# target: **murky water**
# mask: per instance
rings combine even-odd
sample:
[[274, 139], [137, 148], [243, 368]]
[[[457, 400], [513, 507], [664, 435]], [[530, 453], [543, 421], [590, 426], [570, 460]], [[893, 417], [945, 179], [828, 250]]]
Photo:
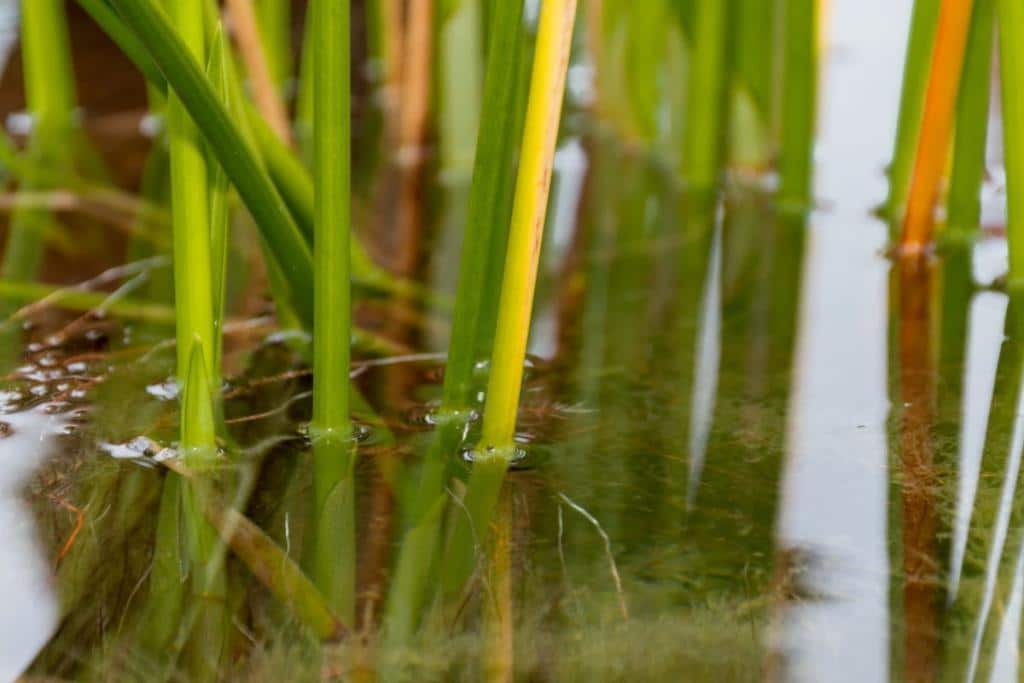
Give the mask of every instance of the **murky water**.
[[[1024, 581], [1024, 507], [1021, 503], [1023, 304], [983, 287], [1005, 268], [1005, 242], [989, 236], [971, 254], [944, 252], [923, 272], [902, 272], [884, 256], [889, 232], [870, 212], [885, 196], [884, 166], [891, 149], [910, 1], [844, 0], [831, 3], [815, 176], [820, 208], [804, 221], [780, 214], [760, 191], [733, 187], [719, 207], [684, 198], [663, 162], [629, 150], [577, 115], [561, 146], [519, 431], [527, 459], [510, 475], [501, 509], [511, 554], [515, 666], [521, 680], [777, 680], [782, 681], [1017, 680]], [[0, 561], [7, 585], [0, 615], [0, 680], [12, 680], [27, 667], [38, 676], [98, 680], [147, 678], [147, 663], [132, 655], [151, 569], [164, 449], [174, 447], [177, 419], [168, 326], [111, 316], [85, 318], [42, 305], [24, 313], [0, 396]], [[380, 419], [362, 445], [358, 471], [360, 624], [375, 621], [383, 605], [419, 465], [432, 433], [426, 416], [439, 398], [447, 324], [445, 311], [385, 310], [364, 301], [356, 317], [379, 329], [402, 331], [409, 354], [358, 358], [353, 375]], [[247, 492], [241, 510], [296, 560], [307, 513], [309, 382], [296, 338], [279, 334], [267, 319], [248, 315], [228, 330], [226, 404], [232, 471]], [[230, 560], [233, 671], [237, 680], [304, 680], [342, 671], [349, 660], [331, 650], [320, 660], [294, 632], [294, 622], [243, 564]], [[431, 621], [409, 649], [379, 650], [383, 680], [476, 680], [480, 675], [480, 594], [490, 594], [484, 571], [458, 613]], [[421, 277], [441, 289], [452, 287], [465, 180], [447, 177], [429, 186], [423, 229], [432, 248]], [[998, 185], [986, 189], [986, 223], [1001, 223]], [[153, 263], [150, 280], [166, 277], [166, 264]]]

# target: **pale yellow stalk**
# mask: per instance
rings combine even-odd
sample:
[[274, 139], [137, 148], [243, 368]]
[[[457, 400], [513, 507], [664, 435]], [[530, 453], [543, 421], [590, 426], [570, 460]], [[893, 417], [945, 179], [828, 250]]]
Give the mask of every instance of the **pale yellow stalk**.
[[499, 314], [488, 385], [481, 446], [485, 449], [510, 447], [513, 442], [537, 273], [550, 187], [552, 166], [561, 115], [577, 0], [545, 0], [542, 4], [531, 82], [499, 308]]

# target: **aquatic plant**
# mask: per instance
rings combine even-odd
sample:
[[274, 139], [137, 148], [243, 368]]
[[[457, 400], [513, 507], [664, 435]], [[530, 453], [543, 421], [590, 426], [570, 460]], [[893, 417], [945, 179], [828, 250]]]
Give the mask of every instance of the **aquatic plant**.
[[995, 2], [991, 0], [975, 0], [969, 32], [961, 86], [958, 93], [955, 128], [947, 205], [947, 216], [941, 237], [944, 243], [970, 242], [978, 231], [981, 213], [980, 194], [985, 174], [985, 154], [990, 115], [991, 77], [993, 51]]
[[781, 87], [781, 122], [779, 167], [780, 183], [779, 197], [782, 204], [806, 211], [813, 199], [812, 172], [817, 97], [819, 28], [818, 11], [819, 3], [814, 0], [786, 0], [783, 4], [784, 26]]
[[525, 120], [495, 333], [491, 355], [480, 439], [472, 453], [473, 467], [463, 502], [466, 512], [456, 523], [447, 560], [446, 591], [459, 590], [472, 569], [476, 546], [484, 541], [506, 471], [516, 457], [515, 433], [531, 314], [550, 186], [552, 162], [559, 128], [576, 8], [576, 0], [548, 0], [542, 6]]
[[1024, 53], [1019, 43], [1020, 32], [1024, 22], [1024, 10], [1013, 3], [999, 0], [996, 5], [1001, 76], [1001, 93], [1007, 192], [1007, 238], [1010, 250], [1008, 284], [1011, 289], [1019, 289], [1024, 279], [1024, 209], [1021, 204], [1024, 199], [1024, 139], [1019, 123], [1024, 115], [1024, 91], [1020, 89], [1019, 78], [1024, 72]]
[[913, 174], [911, 180], [901, 238], [901, 250], [910, 253], [921, 252], [930, 241], [935, 208], [939, 195], [939, 183], [945, 166], [954, 120], [957, 96], [961, 81], [973, 0], [947, 1], [941, 3], [927, 86]]
[[697, 0], [694, 11], [694, 47], [687, 84], [687, 114], [684, 131], [682, 175], [689, 186], [698, 191], [705, 191], [716, 186], [721, 170], [721, 158], [726, 128], [723, 124], [726, 90], [726, 33], [728, 29], [729, 3], [712, 0]]
[[315, 279], [314, 284], [315, 311], [313, 345], [313, 413], [310, 431], [314, 452], [312, 529], [308, 547], [308, 568], [313, 579], [337, 614], [351, 623], [355, 609], [355, 531], [354, 466], [355, 444], [350, 420], [349, 381], [351, 324], [350, 253], [351, 212], [350, 205], [349, 4], [346, 0], [315, 0], [313, 4], [315, 96], [314, 115], [314, 174], [316, 185], [316, 210], [314, 248]]
[[923, 116], [924, 102], [940, 4], [939, 0], [914, 0], [903, 70], [903, 79], [893, 156], [888, 172], [890, 181], [889, 194], [885, 206], [888, 217], [897, 225], [901, 225], [905, 210]]
[[522, 76], [526, 35], [522, 0], [500, 4], [491, 14], [490, 49], [487, 61], [481, 121], [460, 260], [460, 267], [441, 405], [436, 416], [438, 428], [425, 455], [415, 496], [411, 505], [411, 523], [400, 548], [389, 606], [387, 626], [390, 637], [399, 642], [409, 638], [417, 622], [433, 557], [438, 547], [442, 512], [448, 495], [444, 486], [451, 470], [451, 456], [460, 449], [466, 427], [474, 416], [479, 380], [474, 373], [477, 364], [487, 359], [495, 329], [514, 184], [514, 157], [522, 125], [525, 86]]
[[[281, 0], [207, 1], [77, 0], [147, 79], [151, 112], [164, 118], [151, 153], [143, 199], [107, 194], [103, 199], [137, 221], [138, 255], [150, 258], [169, 250], [174, 269], [174, 306], [154, 289], [114, 298], [5, 276], [0, 291], [22, 301], [45, 292], [63, 305], [175, 326], [176, 429], [156, 410], [152, 437], [177, 438], [177, 454], [136, 482], [146, 504], [135, 522], [152, 533], [151, 567], [138, 605], [124, 619], [154, 677], [215, 680], [239, 647], [231, 622], [243, 618], [247, 571], [279, 603], [328, 670], [335, 651], [315, 644], [360, 635], [341, 646], [344, 671], [378, 668], [400, 677], [402, 664], [390, 665], [440, 622], [451, 628], [478, 591], [483, 655], [468, 666], [490, 680], [508, 680], [522, 664], [517, 624], [517, 502], [507, 473], [532, 446], [517, 439], [517, 426], [537, 408], [522, 399], [538, 283], [560, 280], [541, 256], [554, 242], [545, 228], [560, 174], [554, 167], [559, 142], [620, 149], [574, 117], [591, 97], [630, 145], [620, 160], [640, 180], [620, 187], [616, 155], [595, 155], [608, 214], [585, 250], [591, 271], [586, 316], [599, 320], [608, 307], [628, 307], [625, 285], [646, 278], [644, 260], [633, 255], [612, 269], [602, 249], [633, 254], [655, 230], [678, 236], [687, 246], [660, 297], [687, 296], [685, 307], [635, 311], [630, 324], [692, 314], [721, 287], [706, 255], [718, 249], [724, 178], [779, 172], [779, 203], [798, 217], [777, 227], [795, 245], [812, 202], [812, 160], [818, 63], [818, 2], [588, 2], [599, 35], [583, 37], [575, 0], [542, 0], [534, 17], [523, 0], [434, 2], [369, 1], [360, 25], [348, 0], [311, 0], [306, 19], [298, 81], [293, 83], [292, 5]], [[245, 446], [250, 415], [233, 414], [226, 396], [245, 387], [224, 381], [257, 366], [256, 351], [225, 336], [233, 310], [269, 312], [268, 294], [277, 319], [233, 320], [243, 339], [277, 329], [288, 359], [278, 377], [259, 377], [252, 386], [295, 381], [257, 416], [280, 415], [281, 430], [308, 419], [309, 464], [296, 440], [275, 432]], [[445, 196], [466, 215], [450, 224], [461, 254], [454, 300], [417, 280], [415, 260], [432, 235], [418, 196], [436, 168], [456, 190]], [[406, 353], [437, 338], [447, 342], [443, 381], [421, 442], [402, 435], [394, 404], [409, 398], [401, 381], [378, 397], [357, 374], [402, 371], [422, 359]], [[385, 179], [364, 204], [353, 168], [361, 124], [397, 153], [386, 159]], [[612, 546], [599, 520], [565, 496], [557, 498], [605, 537], [599, 562], [617, 574]], [[751, 242], [753, 221], [731, 223], [729, 253], [741, 253]], [[644, 356], [623, 330], [601, 329], [631, 363]], [[283, 616], [261, 605], [258, 637], [276, 638]], [[571, 63], [584, 72], [597, 65], [595, 88], [566, 87]], [[402, 259], [380, 245], [380, 221], [402, 236]], [[363, 27], [377, 68], [362, 73], [355, 62]], [[361, 496], [381, 507], [379, 527], [356, 514]], [[656, 146], [670, 140], [676, 151], [663, 160], [675, 170], [659, 176]], [[10, 153], [11, 166], [35, 176], [33, 156]], [[79, 177], [56, 175], [55, 182], [98, 192]], [[269, 514], [253, 500], [260, 491], [282, 509]], [[378, 107], [368, 105], [363, 80], [380, 89]], [[370, 424], [371, 441], [362, 445], [356, 420]], [[630, 613], [619, 584], [613, 612]], [[591, 339], [595, 371], [606, 343]], [[671, 192], [678, 180], [688, 188], [682, 199]], [[377, 631], [376, 605], [386, 609]], [[687, 331], [685, 349], [699, 346]]]
[[[33, 163], [58, 172], [48, 183], [41, 179], [23, 179], [22, 192], [30, 192], [44, 189], [62, 181], [61, 176], [69, 172], [74, 161], [73, 150], [75, 146], [74, 115], [76, 99], [67, 26], [62, 2], [58, 0], [22, 3], [22, 38], [27, 107], [33, 119], [33, 127], [28, 145], [28, 155]], [[54, 226], [54, 214], [44, 209], [27, 207], [16, 210], [12, 216], [0, 266], [0, 276], [5, 282], [18, 283], [30, 282], [35, 279], [42, 261], [45, 239]], [[16, 331], [4, 322], [1, 332], [4, 348], [14, 352]], [[0, 317], [7, 318], [17, 308], [6, 300], [0, 300]], [[13, 365], [15, 358], [5, 358], [0, 361], [4, 366]]]

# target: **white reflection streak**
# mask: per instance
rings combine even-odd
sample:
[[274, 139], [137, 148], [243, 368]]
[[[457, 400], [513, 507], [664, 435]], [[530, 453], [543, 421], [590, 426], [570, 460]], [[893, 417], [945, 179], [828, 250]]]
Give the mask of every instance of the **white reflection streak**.
[[996, 648], [992, 673], [989, 681], [996, 683], [1018, 681], [1020, 625], [1024, 598], [1024, 545], [1022, 545], [1015, 566], [1013, 583], [1010, 596], [1001, 626]]
[[[551, 235], [545, 240], [544, 269], [553, 272], [560, 272], [568, 253], [576, 226], [578, 210], [582, 197], [588, 165], [586, 154], [578, 138], [570, 138], [556, 152], [553, 163], [554, 181], [552, 185], [552, 200], [551, 215], [545, 228]], [[549, 297], [547, 301], [541, 302], [535, 313], [529, 337], [529, 353], [544, 358], [551, 358], [556, 354], [558, 337], [558, 314], [557, 299]], [[623, 226], [627, 229], [640, 226]]]
[[966, 361], [964, 371], [964, 389], [962, 409], [962, 427], [959, 437], [958, 495], [951, 550], [948, 604], [952, 604], [958, 589], [967, 541], [968, 529], [975, 498], [991, 400], [993, 394], [1000, 348], [1003, 337], [1003, 326], [1008, 300], [1004, 295], [984, 291], [974, 297], [971, 303]]
[[721, 253], [722, 227], [720, 219], [716, 221], [710, 255], [710, 263], [704, 289], [699, 332], [695, 354], [696, 373], [692, 393], [692, 409], [690, 415], [689, 442], [689, 475], [687, 485], [687, 507], [692, 508], [695, 502], [703, 468], [717, 390], [720, 360], [721, 334]]
[[1003, 552], [1021, 461], [1021, 451], [1024, 446], [1024, 384], [1017, 395], [1010, 448], [1008, 455], [1006, 472], [1001, 493], [998, 515], [993, 532], [993, 541], [987, 558], [984, 594], [969, 661], [968, 680], [973, 680], [979, 658], [984, 628], [992, 602], [998, 570], [999, 560]]
[[787, 429], [787, 452], [779, 517], [779, 548], [810, 560], [802, 581], [828, 597], [784, 605], [778, 631], [785, 680], [870, 683], [889, 680], [889, 560], [887, 546], [887, 308], [888, 264], [881, 255], [887, 242], [887, 229], [869, 215], [887, 191], [882, 168], [890, 155], [899, 98], [900, 73], [911, 6], [910, 0], [839, 0], [831, 5], [829, 33], [834, 37], [822, 66], [826, 74], [816, 168], [816, 194], [831, 204], [829, 211], [812, 216], [804, 267], [794, 376]]
[[40, 466], [49, 452], [49, 442], [60, 418], [37, 410], [13, 414], [4, 414], [5, 398], [0, 391], [0, 419], [10, 425], [12, 434], [0, 439], [0, 522], [0, 565], [3, 569], [4, 583], [4, 607], [0, 612], [0, 681], [15, 680], [31, 662], [50, 637], [58, 621], [58, 602], [53, 588], [50, 563], [37, 544], [35, 525], [31, 511], [23, 499], [23, 488], [33, 472]]

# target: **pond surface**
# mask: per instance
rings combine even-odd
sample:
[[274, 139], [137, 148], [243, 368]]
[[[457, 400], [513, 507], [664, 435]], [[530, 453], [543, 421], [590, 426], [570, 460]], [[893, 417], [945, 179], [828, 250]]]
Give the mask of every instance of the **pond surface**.
[[[761, 189], [733, 186], [717, 207], [684, 197], [665, 163], [624, 146], [584, 115], [573, 114], [560, 147], [519, 428], [526, 458], [507, 480], [498, 520], [509, 542], [515, 669], [520, 680], [852, 681], [1018, 680], [1024, 576], [1024, 499], [1017, 490], [1024, 439], [1022, 304], [987, 286], [1005, 269], [1005, 242], [994, 228], [971, 251], [942, 251], [928, 268], [907, 272], [886, 259], [889, 229], [871, 214], [887, 193], [883, 168], [891, 150], [910, 1], [838, 0], [830, 6], [816, 163], [817, 210], [805, 220], [779, 213]], [[7, 584], [0, 614], [0, 680], [13, 680], [28, 666], [37, 679], [145, 680], [148, 663], [131, 654], [150, 567], [161, 480], [160, 452], [177, 439], [172, 336], [166, 320], [73, 313], [38, 304], [20, 311], [2, 341], [5, 381], [0, 393], [0, 565]], [[440, 397], [448, 314], [444, 310], [366, 300], [356, 314], [367, 328], [401, 340], [401, 349], [358, 353], [352, 375], [378, 417], [368, 418], [358, 466], [359, 625], [369, 634], [381, 613], [417, 468], [433, 434], [429, 416]], [[302, 360], [305, 342], [258, 312], [236, 317], [227, 331], [225, 412], [244, 513], [295, 558], [307, 501], [310, 380]], [[314, 654], [268, 591], [241, 566], [229, 561], [234, 609], [231, 680], [307, 680], [353, 672], [344, 648]], [[485, 619], [471, 616], [494, 578], [482, 571], [459, 613], [428, 618], [411, 645], [377, 649], [381, 680], [478, 680]], [[429, 178], [414, 211], [428, 246], [417, 276], [441, 290], [452, 289], [466, 181]], [[152, 258], [134, 271], [108, 278], [127, 297], [169, 276], [166, 262]], [[92, 266], [56, 277], [68, 283], [94, 278], [111, 259], [101, 252]], [[1002, 224], [998, 187], [987, 187], [986, 222]]]

